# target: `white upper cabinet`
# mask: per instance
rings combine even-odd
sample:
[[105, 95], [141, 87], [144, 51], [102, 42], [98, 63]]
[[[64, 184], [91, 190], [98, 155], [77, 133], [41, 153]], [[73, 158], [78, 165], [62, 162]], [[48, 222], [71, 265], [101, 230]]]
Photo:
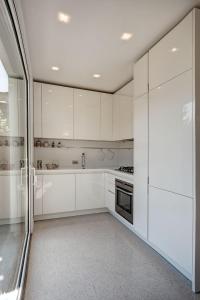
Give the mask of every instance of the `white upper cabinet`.
[[101, 208], [105, 207], [104, 194], [104, 174], [100, 173], [102, 174], [77, 174], [76, 177], [76, 210], [90, 209]]
[[193, 176], [192, 163], [193, 158], [192, 157], [193, 148], [192, 143], [193, 131], [192, 133], [193, 115], [192, 78], [192, 70], [190, 70], [157, 88], [151, 91], [149, 95], [149, 167], [150, 185], [190, 197], [193, 195], [192, 191], [193, 184], [192, 180]]
[[157, 43], [149, 52], [149, 84], [150, 90], [154, 88], [187, 70], [192, 67], [192, 36], [193, 38], [192, 29], [192, 12], [184, 18], [179, 24]]
[[103, 140], [107, 140], [111, 141], [112, 140], [113, 126], [113, 97], [111, 94], [101, 93], [101, 122], [100, 135], [100, 139]]
[[118, 95], [114, 95], [113, 102], [113, 140], [120, 140], [120, 133], [119, 135], [120, 128], [120, 124], [119, 120], [120, 116], [120, 97], [122, 97]]
[[37, 82], [34, 82], [33, 97], [34, 95], [34, 137], [42, 137], [42, 84]]
[[75, 139], [95, 140], [99, 140], [100, 138], [100, 118], [101, 104], [100, 93], [91, 91], [76, 89], [74, 91], [74, 121]]
[[161, 190], [156, 188], [150, 187], [149, 192], [149, 241], [158, 249], [169, 258], [186, 272], [186, 276], [191, 277], [192, 271], [192, 230], [193, 200], [190, 198], [169, 192]]
[[53, 85], [46, 84], [42, 84], [42, 129], [43, 137], [48, 138], [54, 138], [73, 139], [73, 98], [73, 89], [65, 87]]
[[131, 97], [120, 95], [115, 94], [114, 96], [113, 103], [113, 140], [118, 140], [129, 139], [133, 138], [133, 98]]
[[134, 100], [134, 119], [133, 117], [134, 123], [134, 222], [135, 230], [141, 235], [145, 238], [147, 238], [147, 205], [148, 207], [147, 201], [148, 197], [147, 193], [148, 167], [148, 95], [146, 94], [141, 97]]
[[136, 98], [148, 93], [148, 53], [147, 53], [135, 63], [134, 68], [134, 98]]
[[119, 135], [121, 140], [124, 139], [132, 139], [133, 137], [133, 98], [131, 97], [124, 96], [120, 96], [119, 108], [120, 112], [120, 116], [119, 123], [120, 121]]
[[43, 214], [50, 214], [66, 212], [75, 210], [75, 175], [73, 174], [57, 174], [55, 175], [44, 175], [43, 178]]

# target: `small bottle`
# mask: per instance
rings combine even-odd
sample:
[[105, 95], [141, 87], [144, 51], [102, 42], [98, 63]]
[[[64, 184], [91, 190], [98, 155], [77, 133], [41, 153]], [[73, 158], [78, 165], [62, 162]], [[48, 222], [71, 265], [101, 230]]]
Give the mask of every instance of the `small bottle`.
[[52, 148], [56, 147], [55, 146], [55, 142], [53, 140], [52, 144]]

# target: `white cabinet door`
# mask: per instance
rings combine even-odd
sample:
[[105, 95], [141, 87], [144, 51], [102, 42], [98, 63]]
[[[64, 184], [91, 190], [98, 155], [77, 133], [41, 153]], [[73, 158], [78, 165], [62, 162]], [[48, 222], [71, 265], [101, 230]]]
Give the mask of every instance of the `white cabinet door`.
[[42, 215], [43, 213], [43, 175], [37, 175], [37, 183], [34, 189], [34, 215]]
[[115, 94], [114, 96], [113, 105], [113, 140], [118, 140], [129, 139], [133, 138], [133, 98], [122, 95]]
[[190, 274], [192, 274], [192, 223], [193, 199], [179, 195], [154, 188], [150, 186], [149, 195], [149, 241], [162, 251], [164, 254]]
[[76, 89], [74, 91], [74, 113], [75, 139], [98, 140], [100, 139], [100, 110], [101, 112], [100, 105], [100, 94], [101, 93], [89, 91]]
[[148, 53], [147, 53], [135, 63], [134, 68], [134, 98], [140, 97], [148, 92]]
[[192, 88], [192, 71], [188, 71], [170, 81], [158, 88], [151, 91], [149, 97], [149, 169], [150, 185], [187, 196], [192, 197], [193, 176], [192, 167], [192, 125], [193, 121]]
[[106, 206], [110, 211], [115, 212], [115, 193], [111, 192], [110, 190], [106, 190], [105, 195], [105, 204]]
[[33, 94], [34, 102], [34, 137], [42, 137], [42, 84], [37, 82], [34, 82]]
[[101, 128], [100, 136], [101, 140], [106, 140], [111, 141], [112, 139], [112, 134], [113, 128], [112, 130], [113, 122], [113, 97], [111, 94], [101, 93]]
[[120, 95], [115, 94], [113, 100], [113, 140], [120, 140], [120, 121], [119, 123], [120, 115]]
[[71, 88], [53, 85], [46, 84], [42, 84], [42, 129], [44, 138], [54, 138], [73, 139], [73, 89]]
[[147, 195], [148, 187], [148, 95], [146, 94], [141, 97], [134, 100], [134, 119], [133, 117], [134, 123], [134, 222], [135, 230], [141, 235], [147, 239], [147, 209], [148, 193]]
[[192, 40], [193, 36], [192, 31], [192, 12], [184, 18], [182, 22], [181, 22], [163, 38], [150, 50], [149, 55], [149, 81], [150, 89], [156, 87], [192, 67]]
[[77, 174], [76, 177], [76, 210], [90, 209], [101, 208], [105, 207], [104, 194], [104, 174]]
[[43, 178], [43, 214], [49, 214], [66, 212], [75, 210], [75, 175], [71, 174], [57, 174], [55, 175], [44, 175]]
[[120, 122], [119, 131], [119, 136], [121, 140], [128, 139], [132, 139], [133, 137], [133, 98], [131, 97], [124, 96], [120, 96], [120, 102], [119, 107], [120, 113], [119, 124]]
[[0, 176], [0, 192], [1, 190], [0, 205], [1, 209], [0, 210], [0, 221], [4, 219], [5, 219], [9, 222], [12, 223], [12, 219], [14, 219], [20, 216], [20, 209], [21, 205], [20, 200], [20, 186], [19, 175], [11, 175], [7, 176]]

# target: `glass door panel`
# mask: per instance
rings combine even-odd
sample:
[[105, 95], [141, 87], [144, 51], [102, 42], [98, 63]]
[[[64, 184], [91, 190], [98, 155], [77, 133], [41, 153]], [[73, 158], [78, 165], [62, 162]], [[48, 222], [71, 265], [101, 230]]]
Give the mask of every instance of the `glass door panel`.
[[10, 18], [4, 5], [0, 5], [0, 10], [0, 295], [6, 293], [12, 292], [15, 288], [17, 282], [24, 246], [28, 231], [28, 172], [27, 168], [28, 164], [27, 149], [27, 79], [24, 70], [21, 56]]

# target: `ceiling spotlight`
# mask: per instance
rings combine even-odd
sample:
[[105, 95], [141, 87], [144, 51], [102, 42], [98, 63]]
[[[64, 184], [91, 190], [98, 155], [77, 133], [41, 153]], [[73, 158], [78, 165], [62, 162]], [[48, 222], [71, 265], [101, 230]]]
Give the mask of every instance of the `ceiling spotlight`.
[[59, 12], [58, 15], [58, 20], [63, 23], [69, 23], [71, 19], [71, 16], [66, 14], [62, 12]]
[[171, 52], [177, 52], [178, 50], [178, 48], [174, 47], [171, 49]]
[[93, 77], [96, 78], [100, 78], [101, 76], [101, 74], [93, 74]]
[[60, 68], [56, 66], [52, 66], [51, 69], [54, 71], [58, 71], [59, 69]]
[[132, 38], [133, 34], [131, 33], [126, 32], [122, 34], [121, 37], [122, 40], [130, 40]]

